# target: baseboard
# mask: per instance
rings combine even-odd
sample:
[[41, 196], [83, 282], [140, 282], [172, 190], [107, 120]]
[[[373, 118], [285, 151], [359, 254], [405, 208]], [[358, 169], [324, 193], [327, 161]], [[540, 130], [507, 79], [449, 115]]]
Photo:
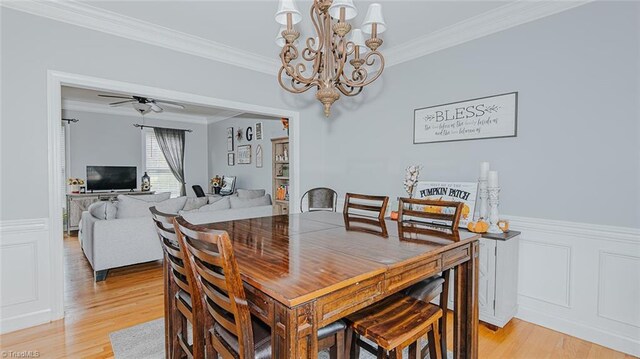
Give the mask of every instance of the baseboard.
[[610, 332], [601, 330], [588, 324], [575, 322], [541, 312], [528, 308], [520, 306], [516, 318], [573, 336], [619, 351], [635, 356], [640, 356], [640, 341], [630, 338], [614, 334]]
[[0, 321], [0, 334], [4, 334], [22, 329], [23, 329], [50, 322], [52, 317], [52, 313], [50, 309], [47, 309], [39, 311], [16, 316], [9, 318], [2, 318]]

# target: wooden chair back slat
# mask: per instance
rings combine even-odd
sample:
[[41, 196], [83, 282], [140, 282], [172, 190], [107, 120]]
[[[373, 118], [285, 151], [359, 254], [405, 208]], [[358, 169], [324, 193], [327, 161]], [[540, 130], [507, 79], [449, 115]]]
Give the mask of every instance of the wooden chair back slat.
[[172, 269], [171, 274], [174, 281], [181, 289], [190, 294], [192, 292], [187, 277], [187, 271], [184, 265], [184, 257], [181, 251], [172, 221], [175, 215], [164, 213], [157, 210], [155, 206], [150, 209], [157, 231], [161, 244]]
[[220, 311], [220, 308], [217, 308], [216, 305], [208, 301], [207, 306], [209, 312], [212, 316], [215, 322], [224, 328], [228, 331], [238, 337], [238, 332], [235, 320], [229, 319]]
[[[464, 204], [462, 202], [444, 201], [422, 199], [400, 198], [398, 210], [398, 230], [401, 238], [405, 237], [405, 233], [416, 234], [432, 234], [434, 230], [441, 229], [449, 230], [453, 234], [457, 232]], [[423, 206], [423, 208], [453, 208], [453, 213], [442, 213], [440, 209], [436, 212], [432, 211], [420, 211], [412, 209], [413, 205]], [[421, 219], [439, 221], [445, 221], [449, 223], [431, 223], [418, 220]], [[452, 240], [460, 237], [451, 236]]]
[[347, 193], [345, 197], [345, 201], [343, 213], [346, 229], [350, 231], [357, 231], [380, 235], [386, 237], [388, 236], [384, 218], [389, 198], [386, 196], [378, 196], [358, 194], [351, 193]]
[[207, 297], [209, 298], [216, 304], [226, 311], [232, 314], [233, 310], [232, 305], [229, 300], [228, 296], [219, 292], [219, 291], [212, 287], [208, 285], [203, 285], [203, 290]]
[[[389, 196], [379, 196], [350, 193], [346, 193], [343, 213], [346, 215], [360, 215], [377, 218], [383, 221], [389, 199]], [[353, 210], [359, 210], [359, 212], [354, 213]]]
[[433, 213], [428, 213], [423, 211], [419, 211], [404, 209], [403, 211], [403, 215], [409, 217], [418, 217], [426, 219], [440, 220], [447, 221], [451, 221], [451, 222], [455, 221], [455, 214]]
[[237, 337], [239, 346], [238, 358], [253, 358], [255, 353], [250, 312], [238, 266], [235, 259], [231, 241], [226, 231], [218, 231], [191, 224], [180, 216], [175, 219], [175, 228], [180, 244], [185, 248], [188, 259], [186, 263], [190, 279], [194, 281], [196, 293], [192, 297], [194, 301], [199, 301], [198, 311], [194, 314], [205, 316], [206, 328], [210, 328], [216, 323]]
[[224, 276], [217, 273], [207, 268], [200, 262], [195, 262], [194, 268], [195, 268], [197, 272], [203, 280], [205, 280], [207, 284], [215, 287], [221, 290], [226, 290], [226, 279]]
[[[160, 212], [155, 206], [150, 209], [164, 253], [165, 262], [165, 312], [166, 340], [174, 350], [182, 350], [187, 357], [203, 357], [205, 348], [203, 320], [193, 314], [197, 309], [192, 305], [190, 309], [182, 300], [178, 300], [176, 295], [182, 290], [193, 298], [195, 282], [189, 278], [189, 271], [187, 265], [186, 252], [180, 244], [174, 223], [175, 215]], [[191, 346], [186, 341], [187, 326], [185, 322], [177, 316], [182, 315], [191, 324], [193, 336]], [[167, 353], [172, 356], [178, 355], [178, 352]]]

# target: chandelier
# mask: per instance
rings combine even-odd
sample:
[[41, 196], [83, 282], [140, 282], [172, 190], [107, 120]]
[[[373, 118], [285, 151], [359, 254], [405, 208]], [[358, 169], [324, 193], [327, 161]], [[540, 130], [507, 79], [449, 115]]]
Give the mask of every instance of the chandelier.
[[[323, 104], [325, 116], [329, 117], [332, 104], [340, 98], [340, 93], [346, 96], [355, 96], [362, 92], [363, 88], [377, 79], [384, 70], [384, 58], [378, 50], [383, 41], [378, 35], [387, 29], [383, 18], [381, 4], [370, 4], [361, 28], [352, 30], [348, 21], [357, 16], [357, 10], [352, 0], [314, 0], [310, 10], [311, 19], [317, 36], [307, 38], [299, 51], [297, 39], [301, 34], [293, 27], [303, 19], [293, 0], [280, 0], [279, 7], [275, 17], [276, 22], [282, 26], [275, 42], [282, 47], [280, 54], [281, 66], [278, 75], [278, 81], [285, 90], [294, 93], [302, 93], [314, 87], [317, 89], [316, 98]], [[370, 35], [365, 41], [365, 34]]]

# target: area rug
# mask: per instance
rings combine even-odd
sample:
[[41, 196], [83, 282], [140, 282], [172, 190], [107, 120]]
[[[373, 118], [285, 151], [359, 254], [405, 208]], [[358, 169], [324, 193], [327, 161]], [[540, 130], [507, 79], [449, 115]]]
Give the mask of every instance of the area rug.
[[[111, 333], [110, 334], [110, 339], [115, 359], [164, 359], [164, 320], [161, 318]], [[361, 349], [360, 359], [375, 359], [376, 357]], [[321, 351], [318, 356], [319, 359], [329, 359], [329, 355], [328, 351]], [[452, 352], [447, 352], [447, 359], [453, 359]], [[409, 357], [406, 348], [402, 357]]]

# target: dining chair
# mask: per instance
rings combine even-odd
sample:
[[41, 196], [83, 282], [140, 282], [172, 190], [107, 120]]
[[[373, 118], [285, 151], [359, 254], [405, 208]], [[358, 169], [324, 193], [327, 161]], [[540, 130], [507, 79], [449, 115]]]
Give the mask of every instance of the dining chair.
[[[421, 234], [435, 236], [456, 242], [459, 241], [458, 227], [464, 203], [460, 202], [422, 199], [400, 198], [398, 210], [398, 233], [401, 240], [409, 237], [419, 242]], [[428, 303], [439, 296], [439, 305], [444, 313], [438, 324], [441, 352], [446, 354], [446, 340], [447, 326], [446, 315], [448, 308], [450, 270], [446, 270], [440, 274], [423, 280], [405, 290], [406, 295]], [[424, 351], [428, 348], [423, 348], [420, 355], [424, 357]]]
[[[191, 357], [196, 358], [203, 356], [205, 348], [204, 327], [200, 318], [194, 315], [194, 309], [192, 304], [193, 282], [189, 280], [184, 258], [175, 230], [173, 221], [176, 216], [160, 212], [155, 206], [150, 209], [163, 250], [165, 262], [163, 268], [164, 274], [165, 322], [165, 349], [171, 358]], [[188, 341], [188, 325], [192, 326], [192, 339], [190, 344]]]
[[[380, 228], [384, 221], [384, 217], [389, 200], [389, 196], [378, 196], [350, 193], [346, 193], [343, 214], [345, 222], [345, 226], [347, 230], [361, 231], [386, 236], [386, 226], [382, 227], [383, 231], [382, 233], [375, 230], [370, 230], [369, 226]], [[355, 224], [361, 224], [356, 226]]]
[[307, 207], [306, 205], [307, 212], [320, 211], [331, 211], [335, 212], [337, 207], [337, 199], [338, 197], [337, 192], [332, 189], [324, 187], [316, 187], [318, 188], [313, 188], [304, 193], [301, 199], [300, 206], [300, 211], [304, 214], [304, 205], [306, 200]]
[[[188, 270], [188, 277], [195, 285], [195, 298], [201, 299], [199, 305], [193, 305], [196, 310], [195, 316], [203, 318], [207, 344], [207, 358], [217, 358], [218, 353], [224, 358], [256, 359], [271, 358], [272, 354], [271, 341], [271, 328], [251, 314], [240, 273], [234, 254], [232, 243], [227, 232], [213, 230], [191, 224], [179, 216], [174, 219], [174, 227], [186, 258], [185, 264]], [[318, 350], [329, 349], [331, 359], [343, 359], [345, 352], [344, 345], [346, 324], [342, 321], [337, 321], [318, 330]]]
[[[409, 347], [409, 358], [417, 358], [418, 348], [418, 340], [427, 334], [429, 341], [429, 351], [430, 359], [442, 359], [441, 347], [437, 345], [440, 341], [438, 326], [443, 314], [442, 309], [436, 305], [399, 293], [385, 299], [347, 317], [349, 328], [347, 332], [347, 349], [351, 358], [359, 358], [360, 349], [361, 347], [375, 355], [380, 359], [387, 358], [393, 359], [402, 358], [402, 352], [404, 348]], [[376, 344], [377, 348], [361, 339], [361, 336]], [[424, 359], [424, 354], [419, 357]]]
[[206, 195], [204, 191], [200, 185], [193, 185], [192, 188], [197, 198], [198, 197], [205, 197]]

